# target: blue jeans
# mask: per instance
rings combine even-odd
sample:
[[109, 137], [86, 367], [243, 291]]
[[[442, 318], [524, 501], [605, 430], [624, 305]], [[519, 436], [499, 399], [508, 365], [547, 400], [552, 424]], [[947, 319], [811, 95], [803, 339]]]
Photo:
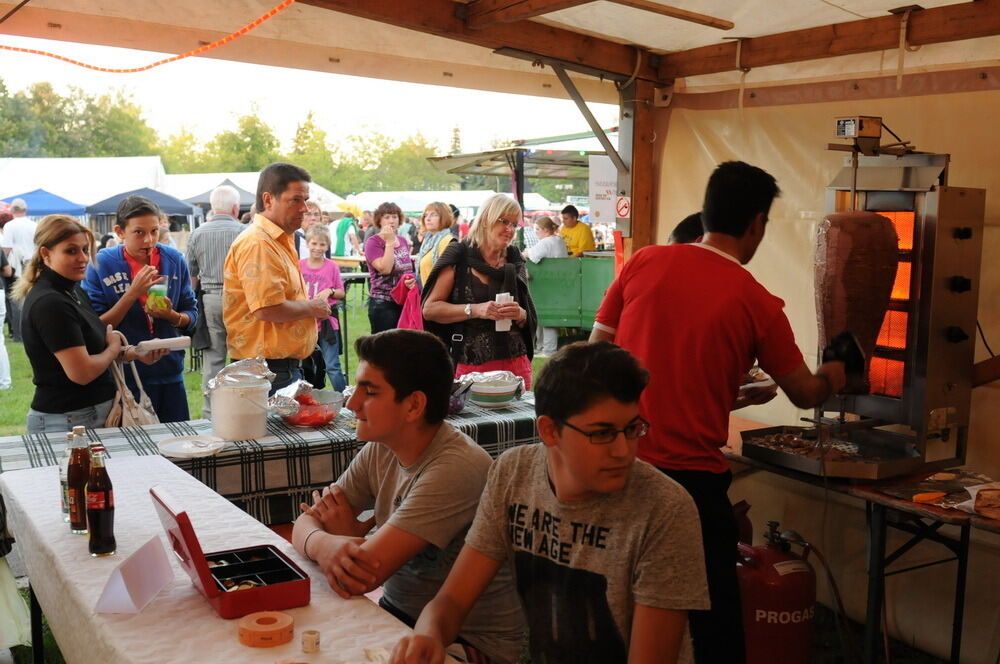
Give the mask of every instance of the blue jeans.
[[296, 368], [288, 370], [273, 371], [275, 377], [272, 382], [269, 392], [269, 396], [273, 395], [276, 391], [291, 384], [296, 381], [303, 379], [303, 374], [301, 368]]
[[340, 360], [340, 344], [337, 342], [331, 342], [320, 340], [319, 344], [323, 357], [326, 368], [327, 375], [334, 390], [341, 392], [346, 388], [347, 382], [346, 378], [342, 370]]
[[111, 409], [113, 400], [108, 400], [99, 404], [61, 413], [43, 413], [32, 409], [28, 411], [26, 427], [28, 434], [45, 433], [57, 433], [68, 432], [75, 426], [84, 426], [88, 428], [100, 428], [105, 426], [106, 420]]
[[383, 300], [371, 297], [368, 304], [371, 333], [374, 334], [384, 331], [397, 328], [399, 319], [402, 311], [402, 306], [397, 304], [393, 301]]
[[[145, 384], [144, 389], [152, 404], [158, 418], [161, 423], [188, 421], [190, 417], [185, 384], [181, 382], [159, 384]], [[129, 386], [134, 395], [138, 400], [138, 392], [129, 381]]]

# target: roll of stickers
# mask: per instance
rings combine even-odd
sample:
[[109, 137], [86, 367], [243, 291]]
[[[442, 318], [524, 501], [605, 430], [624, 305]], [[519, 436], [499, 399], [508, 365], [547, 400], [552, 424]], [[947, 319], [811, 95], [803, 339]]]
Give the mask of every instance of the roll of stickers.
[[270, 647], [287, 643], [292, 640], [294, 629], [294, 622], [292, 617], [286, 613], [274, 611], [264, 611], [248, 614], [240, 619], [238, 625], [238, 633], [240, 642], [246, 646], [255, 647]]

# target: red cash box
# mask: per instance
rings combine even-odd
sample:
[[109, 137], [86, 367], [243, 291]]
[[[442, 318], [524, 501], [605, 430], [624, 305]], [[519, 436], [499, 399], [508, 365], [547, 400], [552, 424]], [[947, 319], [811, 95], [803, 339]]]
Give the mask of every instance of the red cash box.
[[207, 553], [203, 552], [189, 517], [162, 487], [152, 487], [150, 492], [155, 508], [166, 532], [169, 544], [194, 585], [222, 618], [237, 618], [254, 612], [284, 609], [307, 605], [310, 601], [310, 578], [275, 546], [265, 545]]

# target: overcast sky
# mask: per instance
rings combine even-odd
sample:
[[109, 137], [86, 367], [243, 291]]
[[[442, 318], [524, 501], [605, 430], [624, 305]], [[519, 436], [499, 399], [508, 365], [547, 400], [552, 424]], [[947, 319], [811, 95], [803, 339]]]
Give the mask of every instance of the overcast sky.
[[[164, 137], [186, 128], [203, 142], [225, 129], [235, 128], [235, 118], [256, 106], [259, 115], [274, 128], [284, 147], [288, 146], [298, 124], [310, 109], [332, 140], [369, 129], [400, 139], [419, 131], [446, 151], [454, 125], [461, 128], [464, 152], [487, 150], [493, 140], [542, 137], [589, 130], [588, 126], [572, 101], [414, 84], [192, 57], [137, 74], [115, 74], [96, 72], [47, 57], [1, 51], [0, 76], [11, 91], [23, 90], [37, 81], [50, 81], [61, 94], [73, 85], [92, 93], [105, 93], [120, 89], [130, 93], [143, 109], [146, 121]], [[141, 66], [165, 57], [160, 53], [0, 35], [0, 43], [47, 51], [94, 65], [119, 68]], [[591, 110], [604, 128], [618, 123], [617, 106], [591, 103]]]

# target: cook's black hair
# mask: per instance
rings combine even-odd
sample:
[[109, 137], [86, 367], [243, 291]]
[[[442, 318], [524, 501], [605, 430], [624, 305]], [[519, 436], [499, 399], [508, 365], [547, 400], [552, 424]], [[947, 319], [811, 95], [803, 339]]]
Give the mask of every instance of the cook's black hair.
[[767, 214], [775, 197], [780, 194], [775, 178], [762, 169], [740, 161], [729, 161], [719, 165], [709, 178], [702, 209], [702, 221], [706, 232], [717, 232], [741, 238], [746, 232], [755, 216], [760, 213]]

